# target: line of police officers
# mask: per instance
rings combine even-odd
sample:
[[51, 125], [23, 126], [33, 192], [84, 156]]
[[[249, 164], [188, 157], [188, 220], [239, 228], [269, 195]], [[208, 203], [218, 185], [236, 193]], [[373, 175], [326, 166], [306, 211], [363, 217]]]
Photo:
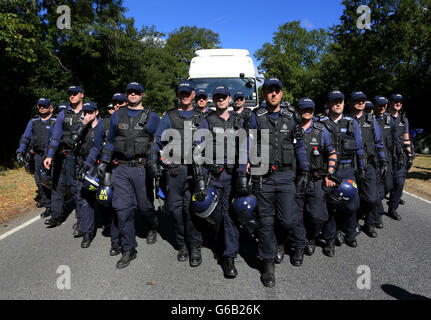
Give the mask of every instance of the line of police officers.
[[[263, 261], [261, 280], [266, 287], [275, 286], [275, 265], [283, 260], [286, 245], [290, 252], [290, 260], [295, 267], [302, 264], [304, 254], [313, 255], [318, 239], [325, 241], [323, 253], [332, 258], [335, 254], [335, 245], [357, 246], [356, 238], [360, 231], [359, 218], [364, 220], [362, 230], [371, 237], [377, 237], [376, 228], [383, 228], [383, 199], [389, 194], [389, 216], [396, 220], [401, 219], [397, 212], [407, 172], [412, 165], [414, 154], [408, 132], [408, 120], [402, 111], [402, 96], [394, 93], [389, 101], [381, 96], [375, 97], [373, 114], [365, 112], [366, 95], [359, 91], [351, 92], [349, 110], [345, 110], [343, 93], [335, 90], [328, 94], [326, 114], [314, 116], [315, 104], [311, 98], [300, 98], [295, 110], [282, 107], [283, 87], [279, 78], [268, 78], [262, 86], [266, 106], [253, 110], [244, 107], [246, 98], [242, 91], [234, 93], [234, 111], [229, 111], [231, 95], [227, 87], [220, 85], [211, 94], [216, 111], [208, 109], [208, 93], [201, 89], [197, 90], [189, 80], [181, 81], [177, 87], [178, 107], [165, 112], [161, 118], [142, 103], [144, 88], [137, 81], [127, 85], [126, 94], [115, 94], [108, 109], [111, 116], [102, 120], [95, 102], [84, 102], [84, 92], [79, 86], [73, 86], [68, 89], [70, 104], [54, 118], [50, 100], [42, 97], [37, 104], [40, 115], [30, 120], [20, 142], [16, 159], [24, 165], [26, 150], [33, 150], [35, 163], [35, 179], [46, 210], [41, 217], [52, 216], [44, 222], [50, 227], [60, 226], [65, 220], [64, 201], [68, 188], [75, 203], [77, 222], [74, 226], [74, 236], [83, 238], [81, 247], [88, 248], [96, 233], [94, 216], [98, 206], [94, 192], [98, 182], [106, 189], [98, 196], [107, 206], [99, 206], [109, 225], [111, 240], [110, 256], [122, 254], [116, 268], [125, 268], [137, 256], [134, 220], [136, 212], [143, 218], [148, 230], [146, 241], [149, 245], [156, 241], [158, 222], [154, 202], [160, 182], [165, 195], [165, 209], [174, 219], [178, 261], [189, 261], [191, 267], [198, 267], [202, 261], [201, 249], [203, 238], [208, 237], [215, 257], [221, 265], [225, 277], [234, 278], [238, 274], [234, 261], [238, 254], [240, 230], [251, 230], [258, 240], [258, 256]], [[252, 169], [260, 165], [248, 162], [250, 146], [254, 143], [259, 151], [267, 143], [269, 150], [269, 170], [264, 174], [250, 176]], [[249, 136], [236, 144], [234, 139], [221, 138], [216, 133], [245, 129]], [[196, 154], [204, 155], [209, 145], [215, 151], [222, 144], [224, 153], [215, 153], [203, 163], [188, 161]], [[200, 135], [189, 143], [190, 149], [183, 143], [190, 131], [196, 133], [200, 128], [214, 135]], [[180, 133], [180, 140], [165, 138], [171, 128]], [[172, 157], [171, 149], [179, 151], [180, 157]], [[269, 132], [269, 139], [263, 139], [263, 131]], [[229, 148], [236, 150], [233, 156], [228, 153]]]

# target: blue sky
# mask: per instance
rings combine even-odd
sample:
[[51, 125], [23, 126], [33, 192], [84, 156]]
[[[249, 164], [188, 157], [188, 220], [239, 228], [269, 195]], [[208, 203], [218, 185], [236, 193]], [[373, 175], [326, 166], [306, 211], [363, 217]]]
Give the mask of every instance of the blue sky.
[[251, 56], [266, 42], [271, 42], [274, 33], [279, 26], [289, 21], [300, 20], [302, 26], [308, 29], [324, 28], [337, 24], [342, 13], [343, 7], [340, 1], [331, 0], [327, 1], [309, 0], [305, 1], [281, 0], [269, 0], [229, 1], [223, 0], [207, 1], [203, 0], [199, 1], [191, 0], [184, 1], [174, 0], [158, 0], [154, 1], [124, 0], [124, 6], [129, 9], [126, 13], [126, 17], [133, 17], [138, 28], [144, 25], [155, 25], [158, 31], [168, 33], [179, 27], [186, 25], [210, 29], [220, 35], [221, 47], [228, 48], [249, 49]]

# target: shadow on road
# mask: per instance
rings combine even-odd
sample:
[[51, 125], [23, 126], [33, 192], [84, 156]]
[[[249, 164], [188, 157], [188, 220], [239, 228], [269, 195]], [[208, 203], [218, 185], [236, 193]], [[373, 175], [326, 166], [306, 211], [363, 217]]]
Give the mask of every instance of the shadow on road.
[[389, 295], [399, 300], [431, 300], [431, 299], [421, 295], [412, 294], [406, 290], [394, 285], [387, 284], [383, 284], [381, 287], [384, 292]]

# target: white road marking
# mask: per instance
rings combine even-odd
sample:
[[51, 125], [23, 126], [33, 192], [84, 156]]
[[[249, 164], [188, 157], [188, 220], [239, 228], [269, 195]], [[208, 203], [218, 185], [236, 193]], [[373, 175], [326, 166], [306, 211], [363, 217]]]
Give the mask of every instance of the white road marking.
[[403, 191], [403, 193], [405, 193], [413, 197], [423, 201], [429, 204], [431, 204], [431, 201], [425, 199], [414, 194], [410, 193], [406, 191]]
[[39, 214], [38, 216], [22, 224], [7, 232], [2, 235], [0, 235], [0, 240], [2, 240], [13, 234], [18, 231], [35, 222], [42, 218], [40, 216]]

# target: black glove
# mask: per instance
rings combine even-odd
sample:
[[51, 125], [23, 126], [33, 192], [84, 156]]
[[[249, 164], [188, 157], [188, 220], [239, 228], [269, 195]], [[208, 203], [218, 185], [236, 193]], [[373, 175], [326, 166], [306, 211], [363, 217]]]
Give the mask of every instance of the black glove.
[[99, 178], [103, 179], [105, 176], [106, 171], [108, 164], [108, 163], [102, 161], [98, 166], [97, 169], [97, 173], [99, 177]]
[[197, 200], [200, 201], [204, 201], [207, 195], [206, 183], [204, 178], [205, 177], [202, 176], [198, 177], [195, 183], [195, 185], [194, 192]]
[[19, 152], [18, 154], [17, 152], [17, 160], [19, 165], [22, 166], [25, 164], [25, 161], [23, 153]]
[[359, 184], [360, 184], [364, 183], [366, 179], [366, 175], [365, 170], [364, 168], [359, 168], [356, 173], [356, 178]]
[[409, 170], [410, 170], [413, 164], [413, 159], [414, 159], [412, 155], [408, 155], [407, 158], [407, 162], [406, 169]]
[[248, 183], [247, 174], [244, 172], [238, 172], [238, 174], [236, 178], [236, 191], [238, 196], [247, 196], [251, 194], [251, 188]]
[[397, 170], [399, 170], [403, 167], [405, 163], [404, 160], [405, 160], [404, 158], [404, 154], [401, 154], [397, 156]]
[[88, 171], [89, 170], [89, 166], [85, 164], [78, 170], [78, 172], [76, 174], [76, 179], [82, 181], [84, 180], [85, 176], [85, 175]]
[[298, 177], [297, 184], [298, 189], [301, 193], [305, 192], [306, 189], [309, 183], [309, 172], [307, 171], [302, 171]]
[[385, 177], [388, 171], [388, 168], [387, 161], [382, 161], [380, 165], [380, 175], [383, 179]]

